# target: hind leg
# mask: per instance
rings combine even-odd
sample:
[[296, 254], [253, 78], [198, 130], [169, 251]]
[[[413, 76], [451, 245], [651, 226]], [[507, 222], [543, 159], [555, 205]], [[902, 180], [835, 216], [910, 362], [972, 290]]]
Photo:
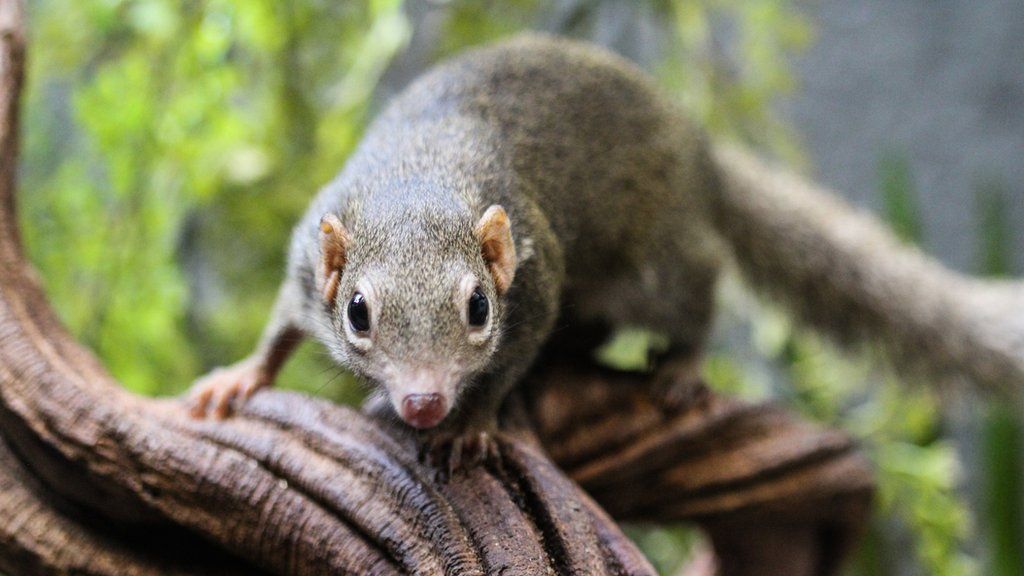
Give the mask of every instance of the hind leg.
[[654, 374], [651, 386], [652, 394], [659, 405], [669, 412], [677, 412], [700, 403], [706, 397], [707, 392], [702, 375], [703, 355], [700, 350], [686, 349], [671, 349], [655, 358], [654, 364]]
[[694, 405], [706, 398], [707, 391], [702, 377], [703, 357], [706, 341], [710, 331], [713, 314], [715, 277], [709, 270], [682, 269], [675, 273], [664, 288], [663, 296], [651, 311], [652, 315], [642, 319], [645, 326], [668, 337], [668, 348], [653, 357], [651, 363], [653, 374], [652, 392], [660, 403], [669, 411], [678, 411]]
[[603, 286], [599, 295], [592, 295], [589, 309], [604, 317], [615, 327], [640, 327], [668, 337], [668, 348], [650, 358], [649, 366], [653, 374], [652, 392], [659, 403], [669, 410], [683, 409], [704, 397], [705, 391], [701, 375], [703, 354], [713, 317], [714, 293], [719, 270], [718, 260], [712, 256], [697, 257], [691, 245], [669, 243], [644, 252], [643, 263], [632, 268], [632, 272], [612, 280]]

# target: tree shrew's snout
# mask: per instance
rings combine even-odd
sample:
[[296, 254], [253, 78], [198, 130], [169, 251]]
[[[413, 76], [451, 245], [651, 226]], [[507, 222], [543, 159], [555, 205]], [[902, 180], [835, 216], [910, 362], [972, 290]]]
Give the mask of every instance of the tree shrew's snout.
[[392, 406], [401, 419], [407, 424], [418, 429], [427, 429], [435, 427], [443, 421], [452, 408], [456, 385], [458, 378], [448, 370], [421, 367], [399, 371], [389, 382], [387, 387]]
[[400, 414], [401, 418], [408, 424], [419, 429], [432, 428], [441, 422], [447, 414], [449, 409], [449, 404], [446, 398], [440, 394], [434, 393], [419, 394], [414, 393], [405, 396], [402, 400]]

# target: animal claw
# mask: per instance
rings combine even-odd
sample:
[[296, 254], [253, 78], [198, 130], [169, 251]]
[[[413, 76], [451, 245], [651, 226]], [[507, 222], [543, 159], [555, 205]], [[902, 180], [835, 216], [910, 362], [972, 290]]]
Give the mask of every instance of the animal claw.
[[187, 401], [190, 415], [194, 418], [201, 419], [208, 417], [218, 420], [226, 419], [235, 410], [258, 390], [266, 385], [266, 379], [259, 365], [253, 360], [245, 360], [230, 367], [216, 369], [196, 382], [189, 393]]
[[437, 436], [431, 439], [424, 445], [420, 455], [421, 462], [439, 471], [444, 478], [450, 478], [457, 474], [488, 463], [494, 462], [500, 459], [500, 450], [495, 437], [492, 433], [485, 431], [477, 431], [458, 434], [445, 434]]

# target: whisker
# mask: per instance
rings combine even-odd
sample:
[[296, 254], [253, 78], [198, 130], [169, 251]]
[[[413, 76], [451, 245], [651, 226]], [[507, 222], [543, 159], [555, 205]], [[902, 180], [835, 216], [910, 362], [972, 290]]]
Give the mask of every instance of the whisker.
[[323, 391], [326, 387], [330, 385], [343, 376], [348, 372], [343, 370], [338, 369], [334, 375], [323, 384], [314, 391], [314, 394], [318, 394]]

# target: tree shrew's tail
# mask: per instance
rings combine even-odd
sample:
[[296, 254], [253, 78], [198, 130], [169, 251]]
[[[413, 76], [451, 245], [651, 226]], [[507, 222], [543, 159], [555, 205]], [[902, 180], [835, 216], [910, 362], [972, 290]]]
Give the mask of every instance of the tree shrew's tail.
[[967, 380], [981, 388], [1020, 398], [1024, 385], [1024, 282], [983, 280], [955, 273], [915, 248], [900, 241], [874, 217], [856, 211], [837, 196], [787, 171], [772, 166], [738, 147], [718, 144], [711, 153], [722, 183], [714, 204], [716, 226], [730, 245], [744, 277], [759, 291], [787, 305], [801, 320], [844, 343], [860, 342], [875, 344], [899, 371], [934, 381]]

